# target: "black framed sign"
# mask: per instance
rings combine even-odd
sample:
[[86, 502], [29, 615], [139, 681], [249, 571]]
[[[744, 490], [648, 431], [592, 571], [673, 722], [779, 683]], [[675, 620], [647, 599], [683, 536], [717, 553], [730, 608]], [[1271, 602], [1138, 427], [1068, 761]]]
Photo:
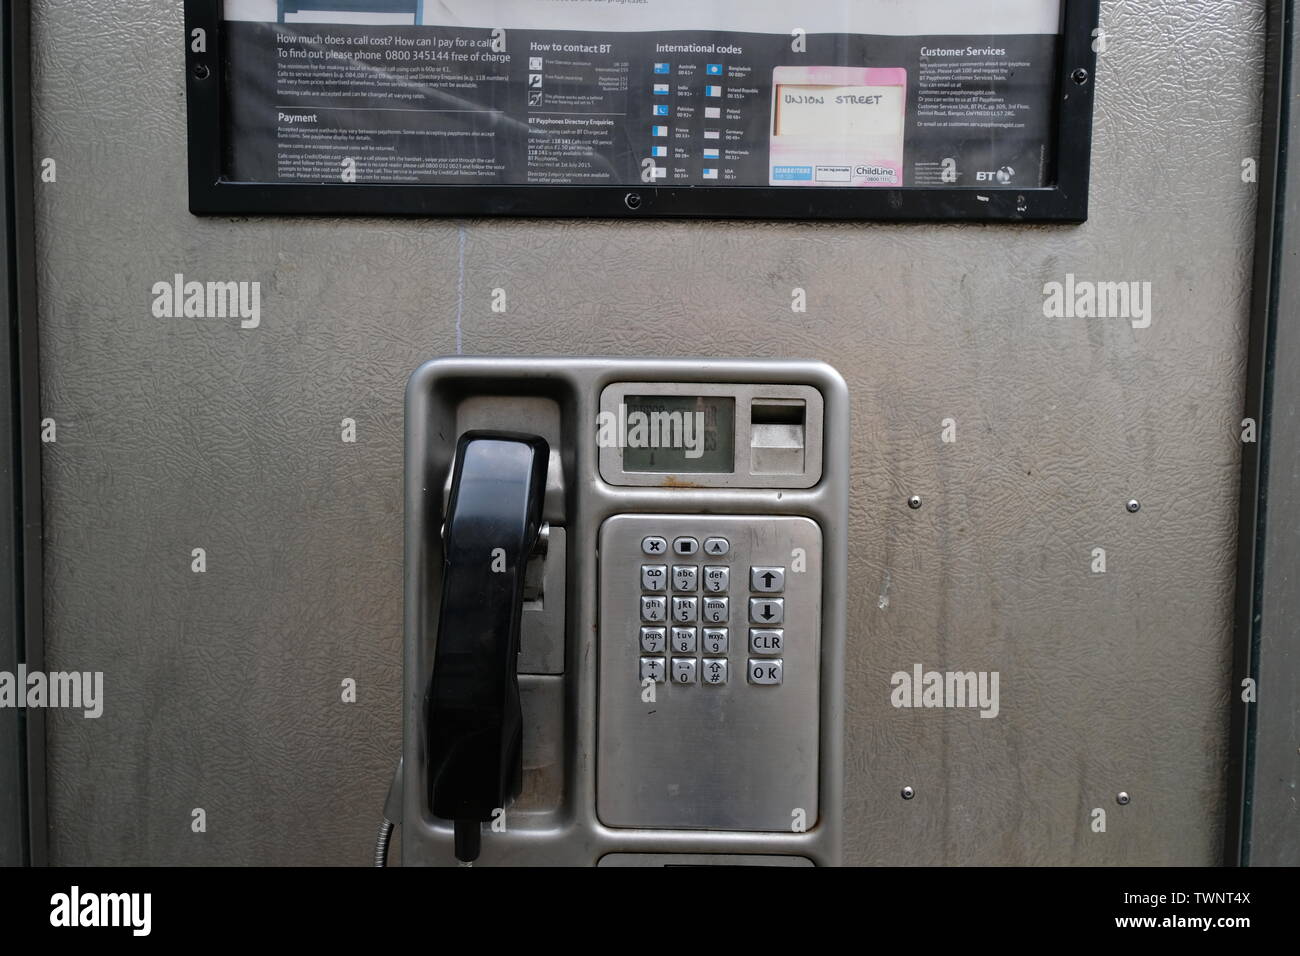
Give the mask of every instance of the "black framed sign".
[[195, 214], [358, 214], [758, 218], [1076, 222], [1086, 220], [1098, 0], [186, 0], [190, 205]]

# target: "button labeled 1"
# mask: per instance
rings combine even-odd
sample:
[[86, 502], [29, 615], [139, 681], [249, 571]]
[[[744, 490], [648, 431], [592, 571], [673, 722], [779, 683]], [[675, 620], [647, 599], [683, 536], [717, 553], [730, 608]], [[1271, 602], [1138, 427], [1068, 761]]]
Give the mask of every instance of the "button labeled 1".
[[641, 572], [642, 590], [653, 592], [661, 592], [666, 589], [667, 567], [663, 565], [642, 565]]

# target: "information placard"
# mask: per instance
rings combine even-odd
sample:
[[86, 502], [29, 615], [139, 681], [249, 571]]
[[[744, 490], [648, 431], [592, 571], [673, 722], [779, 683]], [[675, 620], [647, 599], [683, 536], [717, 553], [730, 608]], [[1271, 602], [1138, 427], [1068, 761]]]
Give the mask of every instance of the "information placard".
[[[1091, 103], [1092, 49], [1069, 42], [1096, 3], [1051, 0], [429, 0], [188, 0], [190, 27], [215, 36], [215, 48], [190, 53], [192, 204], [197, 212], [306, 212], [837, 216], [895, 218], [1084, 218], [1087, 164], [1062, 161], [1088, 149]], [[1069, 119], [1087, 106], [1081, 146]]]

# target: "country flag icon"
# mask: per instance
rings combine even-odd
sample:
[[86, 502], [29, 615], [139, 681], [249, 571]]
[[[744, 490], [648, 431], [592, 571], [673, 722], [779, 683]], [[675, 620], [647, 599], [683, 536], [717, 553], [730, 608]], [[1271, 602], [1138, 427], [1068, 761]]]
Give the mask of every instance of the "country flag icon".
[[709, 97], [722, 97], [722, 87], [714, 85], [706, 85], [705, 90], [705, 95]]
[[666, 105], [655, 105], [653, 108], [653, 116], [669, 116], [669, 107]]
[[670, 87], [669, 84], [663, 83], [661, 84], [653, 84], [653, 95], [668, 95], [670, 91]]
[[652, 127], [652, 135], [656, 137], [666, 137], [668, 134], [668, 127], [657, 125]]
[[722, 64], [706, 64], [706, 74], [712, 76], [721, 76], [723, 71]]
[[666, 158], [668, 154], [668, 148], [665, 146], [654, 146], [652, 149], [652, 156], [656, 158]]
[[705, 107], [705, 119], [720, 119], [721, 109], [718, 107]]
[[706, 130], [703, 137], [707, 140], [716, 140], [720, 139], [720, 131], [716, 130]]
[[718, 168], [705, 167], [703, 170], [703, 178], [716, 180], [718, 177]]
[[705, 148], [703, 151], [703, 155], [705, 159], [719, 159], [720, 150], [717, 148]]
[[669, 63], [663, 62], [665, 63], [654, 63], [654, 74], [666, 74], [670, 73], [671, 67]]

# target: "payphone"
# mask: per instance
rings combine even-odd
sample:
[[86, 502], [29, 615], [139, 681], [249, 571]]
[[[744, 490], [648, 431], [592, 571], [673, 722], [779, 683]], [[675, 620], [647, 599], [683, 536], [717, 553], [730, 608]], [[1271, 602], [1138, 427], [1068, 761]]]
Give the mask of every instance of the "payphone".
[[401, 847], [404, 864], [447, 865], [478, 860], [483, 865], [835, 864], [839, 861], [842, 796], [842, 704], [849, 441], [847, 388], [833, 368], [803, 361], [446, 358], [426, 363], [411, 376], [406, 397], [405, 664]]

